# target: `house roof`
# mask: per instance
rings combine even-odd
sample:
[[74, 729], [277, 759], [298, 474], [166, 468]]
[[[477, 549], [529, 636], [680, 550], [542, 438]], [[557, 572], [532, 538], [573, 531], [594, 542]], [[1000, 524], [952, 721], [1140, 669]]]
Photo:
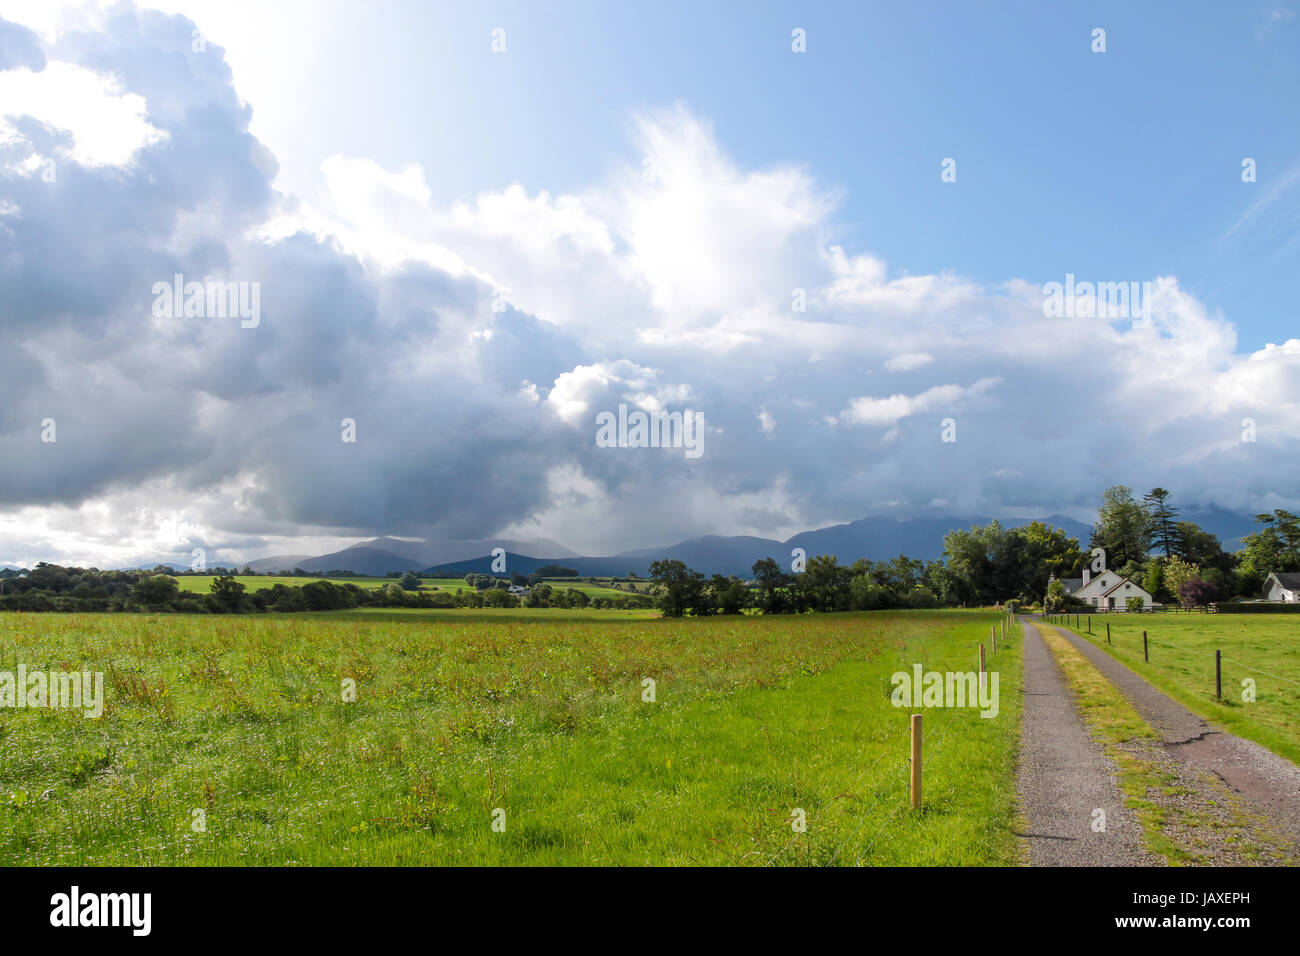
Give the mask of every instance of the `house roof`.
[[1062, 579], [1062, 584], [1067, 594], [1072, 594], [1083, 586], [1083, 578], [1071, 578], [1069, 579]]
[[1281, 587], [1288, 589], [1300, 589], [1300, 573], [1288, 572], [1273, 572], [1269, 577], [1275, 579]]
[[1091, 589], [1100, 593], [1105, 593], [1112, 586], [1108, 583], [1112, 578], [1121, 582], [1125, 579], [1113, 571], [1107, 570], [1092, 575], [1089, 580], [1083, 583], [1077, 590], [1082, 591], [1086, 589]]
[[1129, 579], [1121, 577], [1115, 585], [1104, 592], [1101, 597], [1108, 596], [1117, 590], [1123, 585], [1130, 585], [1130, 587], [1150, 596], [1142, 587]]

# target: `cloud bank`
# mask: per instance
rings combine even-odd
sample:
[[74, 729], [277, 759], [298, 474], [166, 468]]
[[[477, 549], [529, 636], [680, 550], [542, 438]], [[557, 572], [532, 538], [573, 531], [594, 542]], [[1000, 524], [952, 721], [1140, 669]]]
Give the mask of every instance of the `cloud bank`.
[[[994, 289], [951, 275], [898, 275], [870, 251], [847, 251], [836, 237], [837, 191], [800, 166], [741, 169], [703, 118], [680, 104], [630, 118], [624, 162], [578, 193], [554, 195], [507, 184], [468, 203], [440, 206], [418, 164], [387, 170], [364, 156], [327, 160], [328, 200], [313, 206], [275, 190], [276, 159], [248, 132], [250, 106], [239, 101], [219, 46], [193, 51], [189, 20], [118, 6], [96, 26], [48, 40], [0, 20], [0, 379], [8, 385], [0, 412], [0, 563], [54, 559], [108, 565], [204, 548], [229, 561], [377, 535], [553, 538], [588, 554], [655, 545], [703, 533], [779, 535], [870, 514], [979, 513], [1087, 513], [1107, 484], [1172, 487], [1183, 501], [1257, 510], [1297, 503], [1300, 339], [1239, 355], [1233, 326], [1164, 276], [1153, 285], [1152, 320], [1044, 317], [1042, 283], [1062, 277], [1012, 277]], [[694, 461], [671, 449], [597, 448], [595, 416], [619, 406], [704, 412], [707, 454]], [[152, 286], [174, 278], [260, 284], [261, 321], [154, 316]], [[956, 441], [943, 441], [943, 419], [954, 419]]]

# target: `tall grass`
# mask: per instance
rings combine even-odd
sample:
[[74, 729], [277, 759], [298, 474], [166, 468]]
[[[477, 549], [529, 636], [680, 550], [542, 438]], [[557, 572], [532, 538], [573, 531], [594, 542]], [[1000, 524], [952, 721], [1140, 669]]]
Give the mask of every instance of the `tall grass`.
[[[1001, 711], [995, 720], [968, 709], [927, 712], [926, 801], [920, 813], [907, 808], [907, 711], [890, 706], [890, 673], [911, 668], [970, 670], [995, 614], [920, 612], [665, 620], [610, 613], [361, 613], [283, 617], [10, 614], [0, 617], [0, 668], [104, 670], [107, 704], [100, 720], [65, 711], [0, 710], [0, 861], [12, 864], [873, 864], [998, 864], [1016, 862], [1014, 767], [1020, 712], [1020, 639], [1007, 642], [989, 664], [1001, 674]], [[356, 702], [343, 701], [344, 680], [356, 682]], [[791, 827], [797, 809], [808, 819], [806, 833]], [[646, 677], [654, 680], [655, 702], [644, 701]], [[504, 832], [492, 829], [495, 810], [504, 811]]]

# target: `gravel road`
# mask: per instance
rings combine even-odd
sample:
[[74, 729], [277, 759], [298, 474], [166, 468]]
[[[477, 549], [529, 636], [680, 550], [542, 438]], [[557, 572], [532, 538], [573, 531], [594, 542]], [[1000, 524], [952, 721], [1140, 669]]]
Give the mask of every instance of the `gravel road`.
[[[1115, 765], [1090, 736], [1063, 675], [1033, 622], [1021, 617], [1025, 632], [1024, 661], [1025, 700], [1018, 785], [1022, 812], [1027, 820], [1030, 864], [1034, 866], [1119, 866], [1154, 865], [1159, 862], [1145, 850], [1139, 825], [1115, 785]], [[1097, 808], [1105, 812], [1105, 831], [1094, 831], [1093, 823]]]
[[1073, 645], [1105, 676], [1120, 689], [1150, 726], [1160, 735], [1165, 751], [1177, 760], [1196, 769], [1216, 776], [1244, 801], [1248, 809], [1260, 816], [1285, 838], [1300, 844], [1300, 767], [1257, 744], [1216, 728], [1149, 684], [1144, 678], [1087, 640], [1061, 628], [1053, 628]]

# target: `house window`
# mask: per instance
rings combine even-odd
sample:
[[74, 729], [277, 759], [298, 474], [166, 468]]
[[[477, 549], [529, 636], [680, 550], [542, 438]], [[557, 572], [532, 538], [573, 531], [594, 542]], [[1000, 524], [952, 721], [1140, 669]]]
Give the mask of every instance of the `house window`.
[[1125, 585], [1125, 590], [1129, 590], [1131, 587], [1130, 583]]

